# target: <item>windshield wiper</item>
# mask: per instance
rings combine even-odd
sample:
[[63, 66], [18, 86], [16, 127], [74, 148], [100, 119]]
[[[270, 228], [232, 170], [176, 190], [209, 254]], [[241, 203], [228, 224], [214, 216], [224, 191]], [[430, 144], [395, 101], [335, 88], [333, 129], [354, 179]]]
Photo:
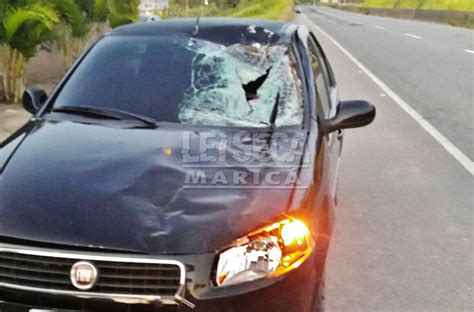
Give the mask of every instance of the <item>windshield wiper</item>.
[[276, 98], [272, 111], [270, 117], [269, 123], [272, 127], [273, 130], [275, 128], [275, 124], [278, 114], [278, 109], [280, 97], [280, 93], [278, 91]]
[[157, 128], [158, 126], [158, 122], [151, 118], [126, 111], [121, 110], [113, 108], [84, 106], [62, 106], [53, 109], [52, 111], [55, 112], [66, 113], [81, 114], [99, 117], [99, 118], [103, 118], [121, 120], [125, 120], [130, 119], [137, 120], [152, 127]]
[[134, 113], [127, 111], [114, 108], [109, 108], [103, 107], [105, 108], [99, 108], [109, 113], [116, 113], [121, 114], [132, 119], [140, 121], [146, 124], [155, 128], [159, 127], [159, 122], [154, 119], [153, 118]]

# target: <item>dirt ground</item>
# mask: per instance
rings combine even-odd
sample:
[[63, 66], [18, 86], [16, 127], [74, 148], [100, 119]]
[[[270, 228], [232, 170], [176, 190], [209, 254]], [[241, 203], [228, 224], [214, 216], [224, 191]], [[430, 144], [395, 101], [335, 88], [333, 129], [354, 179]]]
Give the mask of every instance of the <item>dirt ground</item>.
[[[21, 105], [22, 104], [12, 104], [8, 105], [0, 101], [0, 144], [4, 140], [16, 130], [26, 123], [31, 116], [31, 114], [25, 111]], [[29, 86], [45, 90], [49, 95], [55, 86], [55, 82], [51, 82], [44, 84], [33, 84]]]
[[22, 108], [21, 105], [16, 104], [14, 105], [7, 105], [0, 103], [0, 143], [4, 140], [11, 134], [25, 123], [26, 123], [29, 118], [32, 116]]

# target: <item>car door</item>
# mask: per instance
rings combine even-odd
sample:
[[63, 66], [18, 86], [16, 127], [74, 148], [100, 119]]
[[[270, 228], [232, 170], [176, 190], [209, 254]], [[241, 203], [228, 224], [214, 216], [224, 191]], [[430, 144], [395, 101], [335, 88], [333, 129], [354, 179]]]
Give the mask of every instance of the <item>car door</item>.
[[[332, 71], [324, 53], [313, 34], [308, 37], [308, 46], [316, 93], [316, 110], [317, 116], [320, 120], [334, 117], [337, 109], [338, 99], [336, 85]], [[337, 183], [337, 179], [339, 168], [343, 137], [343, 130], [324, 135], [323, 142], [326, 146], [329, 154], [331, 164], [330, 175], [330, 195], [334, 198], [336, 197]]]

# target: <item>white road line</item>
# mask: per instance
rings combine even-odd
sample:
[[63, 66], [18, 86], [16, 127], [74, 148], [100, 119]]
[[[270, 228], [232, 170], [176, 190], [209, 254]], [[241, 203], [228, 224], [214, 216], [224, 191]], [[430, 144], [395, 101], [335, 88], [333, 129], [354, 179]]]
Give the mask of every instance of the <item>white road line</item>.
[[474, 51], [473, 50], [465, 49], [464, 51], [469, 53], [474, 54]]
[[385, 28], [381, 26], [375, 26], [375, 28], [383, 30], [385, 30]]
[[472, 161], [461, 151], [414, 109], [399, 96], [352, 55], [334, 39], [322, 29], [316, 25], [304, 14], [303, 15], [314, 27], [316, 29], [324, 35], [349, 58], [354, 63], [363, 71], [367, 74], [367, 76], [385, 92], [396, 103], [410, 116], [426, 131], [450, 154], [469, 172], [474, 176], [474, 162]]
[[405, 36], [411, 37], [417, 39], [421, 39], [421, 37], [413, 34], [408, 33], [404, 33]]

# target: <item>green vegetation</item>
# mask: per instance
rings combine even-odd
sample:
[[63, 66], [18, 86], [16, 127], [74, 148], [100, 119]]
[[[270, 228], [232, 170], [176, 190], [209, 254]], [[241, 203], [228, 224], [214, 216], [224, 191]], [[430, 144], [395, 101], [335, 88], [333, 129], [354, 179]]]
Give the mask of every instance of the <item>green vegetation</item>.
[[395, 8], [427, 9], [438, 10], [455, 10], [470, 11], [474, 11], [474, 0], [366, 0], [360, 5], [368, 7]]
[[137, 21], [139, 13], [138, 9], [139, 3], [140, 5], [140, 0], [109, 0], [107, 3], [108, 15], [111, 27], [114, 28], [126, 24], [132, 23]]
[[232, 0], [211, 2], [209, 5], [205, 6], [200, 5], [200, 1], [196, 2], [190, 1], [176, 0], [174, 1], [170, 1], [170, 17], [181, 16], [228, 16], [244, 18], [256, 18], [282, 20], [291, 20], [293, 17], [294, 0]]
[[272, 19], [291, 20], [293, 16], [293, 10], [294, 4], [293, 0], [266, 0], [262, 1], [255, 1], [251, 4], [247, 6], [240, 8], [239, 7], [228, 14], [235, 17], [255, 18]]
[[20, 93], [23, 87], [23, 80], [25, 64], [28, 59], [35, 55], [37, 46], [46, 41], [52, 39], [54, 27], [59, 23], [59, 17], [57, 13], [53, 8], [42, 5], [38, 3], [24, 3], [22, 7], [8, 6], [12, 2], [21, 2], [19, 1], [5, 1], [8, 3], [3, 3], [0, 13], [0, 43], [6, 45], [7, 49], [6, 54], [7, 63], [6, 74], [5, 96], [7, 101], [12, 102], [18, 101]]
[[65, 64], [70, 65], [83, 49], [94, 32], [98, 33], [103, 32], [107, 24], [114, 27], [133, 22], [138, 19], [138, 6], [141, 0], [0, 0], [0, 71], [5, 77], [5, 83], [4, 98], [9, 102], [17, 102], [24, 88], [24, 69], [29, 59], [35, 55], [39, 45], [56, 44], [63, 52]]

